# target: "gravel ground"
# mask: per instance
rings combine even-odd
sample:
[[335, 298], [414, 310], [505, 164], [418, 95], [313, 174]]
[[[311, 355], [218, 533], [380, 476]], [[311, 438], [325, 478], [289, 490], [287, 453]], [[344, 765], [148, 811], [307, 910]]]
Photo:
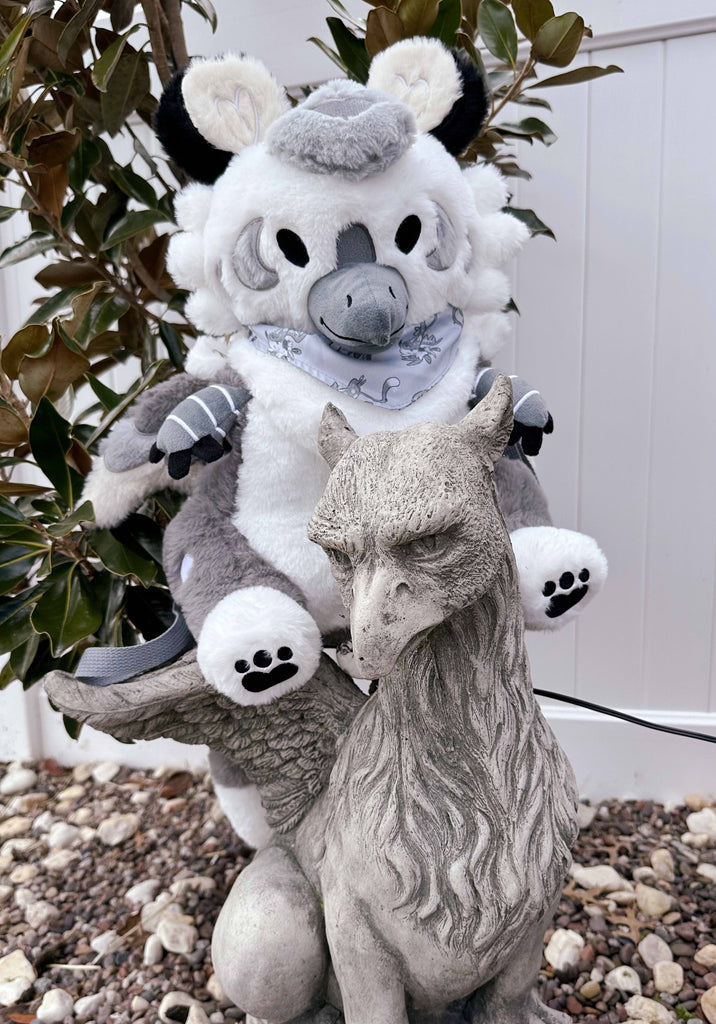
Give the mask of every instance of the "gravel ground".
[[[162, 768], [153, 773], [104, 764], [65, 769], [47, 760], [34, 765], [0, 765], [0, 1020], [19, 1024], [90, 1021], [96, 1024], [154, 1024], [155, 1020], [220, 1024], [243, 1017], [225, 998], [212, 974], [210, 947], [212, 925], [235, 877], [250, 857], [219, 810], [208, 777]], [[658, 1024], [695, 1016], [716, 1024], [716, 927], [716, 814], [705, 799], [693, 794], [680, 806], [667, 807], [651, 802], [610, 802], [580, 809], [583, 825], [575, 851], [575, 868], [545, 941], [546, 947], [539, 983], [543, 1000], [580, 1021], [646, 1020]]]

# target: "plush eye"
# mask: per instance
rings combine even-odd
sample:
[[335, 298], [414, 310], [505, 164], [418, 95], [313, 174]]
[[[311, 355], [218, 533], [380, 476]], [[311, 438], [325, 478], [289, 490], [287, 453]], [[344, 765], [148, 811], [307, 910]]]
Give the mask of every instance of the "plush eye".
[[396, 232], [395, 239], [396, 246], [404, 253], [408, 254], [415, 246], [421, 234], [421, 221], [417, 215], [410, 215], [401, 222]]
[[288, 261], [297, 266], [304, 267], [309, 261], [309, 255], [305, 245], [299, 235], [289, 229], [280, 229], [277, 233], [276, 239], [281, 251]]

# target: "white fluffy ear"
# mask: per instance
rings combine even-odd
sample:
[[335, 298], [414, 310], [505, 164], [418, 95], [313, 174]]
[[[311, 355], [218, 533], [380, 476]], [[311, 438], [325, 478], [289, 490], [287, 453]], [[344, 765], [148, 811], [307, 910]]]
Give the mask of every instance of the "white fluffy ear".
[[371, 64], [367, 86], [387, 93], [409, 106], [414, 114], [420, 131], [428, 132], [441, 123], [462, 94], [462, 80], [453, 56], [439, 40], [424, 38], [402, 40], [376, 55]]
[[283, 89], [270, 73], [263, 63], [254, 58], [229, 55], [220, 60], [195, 59], [184, 76], [181, 85], [184, 103], [191, 121], [203, 137], [220, 150], [235, 153], [261, 140], [270, 124], [288, 110], [290, 105]]

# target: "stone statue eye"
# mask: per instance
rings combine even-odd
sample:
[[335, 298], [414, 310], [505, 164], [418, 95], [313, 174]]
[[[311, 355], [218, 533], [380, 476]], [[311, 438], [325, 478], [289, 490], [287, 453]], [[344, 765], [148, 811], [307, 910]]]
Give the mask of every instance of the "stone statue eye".
[[337, 549], [327, 549], [327, 553], [333, 569], [339, 573], [347, 575], [352, 573], [352, 564], [350, 558], [343, 552]]
[[405, 550], [411, 554], [416, 556], [432, 554], [444, 545], [446, 534], [430, 534], [415, 539], [404, 546]]
[[420, 219], [417, 215], [410, 215], [401, 222], [396, 232], [395, 242], [400, 251], [406, 254], [410, 253], [417, 243], [420, 236], [422, 227]]
[[297, 266], [302, 267], [306, 266], [309, 261], [309, 255], [305, 245], [299, 235], [289, 229], [281, 229], [277, 232], [276, 239], [281, 251], [288, 261]]

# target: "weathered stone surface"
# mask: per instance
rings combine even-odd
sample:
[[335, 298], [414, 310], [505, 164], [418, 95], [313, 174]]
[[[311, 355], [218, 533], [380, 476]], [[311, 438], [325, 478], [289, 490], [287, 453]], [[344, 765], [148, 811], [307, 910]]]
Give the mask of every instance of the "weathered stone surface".
[[580, 830], [588, 828], [592, 823], [597, 813], [597, 808], [580, 802], [577, 809], [578, 822]]
[[671, 994], [676, 994], [680, 992], [683, 987], [684, 981], [684, 971], [682, 966], [678, 963], [667, 960], [655, 964], [653, 968], [653, 978], [656, 991]]
[[633, 1020], [642, 1020], [652, 1024], [670, 1024], [675, 1018], [664, 1005], [656, 1001], [639, 995], [634, 995], [625, 1004], [627, 1016]]
[[658, 918], [662, 916], [670, 910], [674, 901], [671, 896], [658, 889], [639, 883], [636, 887], [636, 899], [638, 908], [645, 914], [650, 917]]
[[696, 874], [702, 878], [712, 882], [716, 883], [716, 865], [709, 863], [700, 863], [696, 869]]
[[145, 904], [141, 910], [141, 921], [142, 929], [146, 932], [156, 932], [160, 922], [164, 916], [171, 915], [169, 916], [181, 915], [181, 909], [178, 904], [174, 902], [168, 892], [163, 892], [158, 895], [156, 900]]
[[166, 994], [162, 1000], [159, 1007], [159, 1019], [165, 1024], [173, 1024], [179, 1018], [176, 1016], [169, 1016], [169, 1012], [180, 1007], [190, 1007], [194, 1005], [200, 1006], [199, 1002], [187, 993], [179, 991], [173, 991]]
[[554, 932], [545, 949], [545, 957], [548, 963], [558, 971], [564, 971], [575, 965], [579, 960], [581, 951], [585, 944], [583, 937], [573, 930], [558, 928]]
[[673, 960], [673, 954], [668, 944], [655, 934], [648, 934], [638, 945], [638, 952], [647, 967], [653, 968], [656, 963]]
[[60, 915], [56, 907], [44, 900], [39, 900], [26, 906], [24, 912], [26, 921], [33, 929], [37, 929]]
[[29, 979], [30, 984], [38, 978], [35, 969], [22, 951], [18, 949], [0, 959], [0, 985], [20, 978]]
[[32, 986], [32, 980], [25, 977], [21, 977], [10, 981], [0, 983], [0, 1006], [11, 1006], [18, 1002], [22, 999]]

